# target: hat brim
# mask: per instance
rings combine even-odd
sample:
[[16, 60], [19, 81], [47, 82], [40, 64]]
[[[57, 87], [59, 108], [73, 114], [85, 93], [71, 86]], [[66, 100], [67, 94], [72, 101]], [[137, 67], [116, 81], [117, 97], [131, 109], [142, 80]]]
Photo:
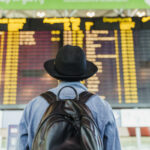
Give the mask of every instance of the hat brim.
[[45, 69], [48, 73], [48, 74], [57, 79], [65, 81], [80, 81], [88, 78], [92, 76], [97, 72], [98, 68], [97, 69], [96, 65], [89, 61], [85, 61], [87, 62], [87, 69], [83, 75], [77, 76], [71, 76], [65, 75], [67, 76], [58, 73], [55, 69], [55, 64], [54, 66], [55, 59], [50, 59], [52, 60], [49, 60], [44, 63], [44, 67]]

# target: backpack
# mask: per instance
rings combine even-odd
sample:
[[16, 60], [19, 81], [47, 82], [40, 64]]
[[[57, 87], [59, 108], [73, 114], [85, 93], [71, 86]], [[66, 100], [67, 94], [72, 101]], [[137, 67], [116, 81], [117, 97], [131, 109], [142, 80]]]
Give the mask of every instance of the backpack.
[[[49, 91], [45, 93], [41, 94], [41, 96], [45, 98], [50, 105], [43, 116], [40, 123], [33, 141], [32, 150], [103, 150], [103, 146], [101, 140], [99, 131], [90, 111], [86, 105], [85, 106], [85, 102], [94, 94], [88, 93], [90, 92], [85, 91], [79, 95], [78, 95], [76, 91], [73, 87], [68, 86], [64, 86], [58, 93], [57, 96], [53, 93]], [[74, 90], [76, 94], [76, 98], [72, 100], [73, 99], [66, 99], [61, 100], [59, 97], [61, 90], [66, 87], [70, 87]]]

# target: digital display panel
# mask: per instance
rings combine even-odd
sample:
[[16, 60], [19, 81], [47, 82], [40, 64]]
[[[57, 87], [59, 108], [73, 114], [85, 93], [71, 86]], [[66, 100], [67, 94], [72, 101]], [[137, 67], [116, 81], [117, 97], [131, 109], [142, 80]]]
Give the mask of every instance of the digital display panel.
[[47, 74], [43, 68], [43, 63], [47, 60], [55, 57], [59, 48], [67, 44], [80, 46], [85, 51], [87, 59], [88, 59], [98, 66], [98, 73], [83, 82], [88, 88], [90, 92], [97, 94], [105, 100], [109, 102], [113, 107], [125, 107], [131, 104], [133, 107], [146, 105], [150, 106], [150, 48], [150, 17], [145, 17], [143, 18], [54, 18], [32, 19], [10, 19], [4, 18], [0, 19], [0, 96], [0, 104], [27, 104], [30, 100], [51, 88], [57, 86], [58, 81]]

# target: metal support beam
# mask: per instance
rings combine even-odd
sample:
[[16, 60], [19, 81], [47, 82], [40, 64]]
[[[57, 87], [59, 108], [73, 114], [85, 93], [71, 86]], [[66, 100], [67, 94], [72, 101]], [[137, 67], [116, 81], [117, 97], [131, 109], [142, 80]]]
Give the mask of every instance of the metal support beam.
[[139, 9], [136, 9], [132, 11], [130, 15], [129, 13], [130, 17], [134, 17], [136, 14], [138, 10]]
[[136, 127], [136, 134], [137, 142], [137, 146], [138, 150], [141, 150], [141, 134], [140, 127]]
[[114, 9], [114, 11], [117, 15], [118, 13], [118, 16], [120, 16], [124, 17], [124, 13], [123, 15], [124, 10], [122, 9]]
[[69, 15], [69, 17], [73, 17], [74, 14], [77, 13], [77, 10], [73, 10]]
[[70, 11], [66, 10], [64, 12], [64, 17], [69, 17], [69, 12]]

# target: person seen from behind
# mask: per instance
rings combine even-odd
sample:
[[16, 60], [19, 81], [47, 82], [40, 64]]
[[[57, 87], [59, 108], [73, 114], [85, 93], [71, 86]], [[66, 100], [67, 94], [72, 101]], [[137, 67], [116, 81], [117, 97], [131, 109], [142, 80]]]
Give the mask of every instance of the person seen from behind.
[[[48, 60], [44, 63], [44, 67], [48, 74], [54, 78], [60, 81], [57, 87], [47, 90], [57, 96], [59, 92], [60, 100], [67, 99], [73, 99], [78, 95], [82, 95], [80, 94], [89, 90], [79, 81], [87, 79], [94, 75], [98, 70], [95, 64], [87, 60], [84, 51], [80, 47], [76, 46], [66, 45], [59, 49], [55, 59]], [[98, 96], [98, 95], [94, 94], [88, 98], [85, 104], [88, 109], [89, 109], [91, 113], [98, 130], [97, 130], [101, 140], [103, 147], [102, 149], [96, 147], [93, 149], [88, 148], [88, 150], [121, 150], [120, 142], [117, 128], [114, 116], [111, 107], [108, 102], [103, 100]], [[39, 125], [43, 116], [51, 104], [40, 95], [36, 97], [27, 104], [24, 110], [19, 126], [19, 132], [18, 141], [17, 145], [16, 150], [34, 150], [33, 143], [36, 142], [35, 137], [37, 134], [37, 130], [39, 129]], [[54, 148], [49, 150], [71, 150], [71, 148], [65, 146], [65, 141], [59, 148], [56, 146], [60, 144], [59, 139], [58, 141], [53, 141], [52, 145], [56, 144]], [[79, 150], [77, 149], [83, 150], [76, 144], [71, 144], [72, 150], [74, 149]], [[55, 137], [59, 138], [62, 131], [58, 130], [57, 134], [53, 135], [53, 140]], [[86, 136], [82, 138], [84, 144], [84, 140], [91, 141], [88, 138], [88, 134], [85, 133]], [[48, 150], [47, 148], [42, 147], [41, 150]], [[85, 131], [89, 132], [88, 129], [84, 130], [83, 128], [81, 129]], [[54, 127], [51, 132], [51, 134], [54, 130]], [[63, 126], [59, 127], [63, 129]], [[69, 130], [69, 126], [67, 129]], [[65, 134], [64, 137], [65, 140]], [[66, 142], [67, 144], [67, 139]]]

